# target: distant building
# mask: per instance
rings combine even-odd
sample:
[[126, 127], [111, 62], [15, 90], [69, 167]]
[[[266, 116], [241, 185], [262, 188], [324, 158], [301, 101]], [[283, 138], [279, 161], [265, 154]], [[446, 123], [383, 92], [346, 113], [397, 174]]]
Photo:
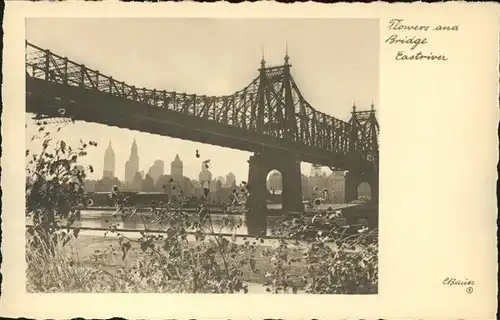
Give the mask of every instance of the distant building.
[[230, 187], [235, 183], [236, 179], [235, 175], [231, 172], [227, 174], [226, 177], [225, 183], [222, 185], [225, 187]]
[[195, 188], [201, 188], [201, 184], [198, 180], [194, 179], [192, 180], [191, 180], [194, 187]]
[[111, 144], [110, 140], [109, 143], [108, 147], [105, 152], [104, 156], [103, 177], [103, 178], [107, 177], [111, 178], [115, 176], [115, 154]]
[[143, 180], [142, 176], [140, 172], [136, 172], [136, 173], [134, 176], [132, 183], [129, 184], [129, 188], [134, 191], [140, 191], [142, 190]]
[[330, 175], [331, 187], [331, 192], [333, 199], [333, 203], [345, 203], [345, 176], [343, 171], [335, 171]]
[[[212, 204], [219, 204], [228, 203], [233, 190], [236, 186], [228, 187], [223, 186], [220, 180], [216, 179], [214, 180], [200, 180], [200, 182], [194, 180], [195, 182], [193, 185], [195, 186], [194, 193], [194, 197], [203, 202], [208, 202]], [[200, 173], [200, 178], [207, 179], [211, 177], [211, 172], [207, 170], [203, 170]], [[205, 193], [205, 188], [208, 188], [208, 194]]]
[[216, 178], [217, 181], [221, 181], [220, 182], [223, 187], [225, 184], [225, 177], [221, 176], [220, 176]]
[[164, 173], [164, 162], [161, 160], [156, 160], [152, 166], [150, 168], [148, 172], [148, 175], [156, 182]]
[[85, 192], [94, 192], [96, 188], [96, 183], [98, 182], [94, 180], [90, 180], [86, 179], [85, 178], [83, 187]]
[[125, 166], [125, 182], [127, 185], [133, 183], [136, 176], [136, 173], [139, 173], [139, 162], [138, 149], [137, 144], [135, 138], [134, 139], [131, 147], [131, 151], [129, 159], [126, 163]]
[[145, 192], [155, 192], [156, 190], [155, 186], [155, 182], [153, 178], [148, 174], [146, 174], [146, 175], [142, 181], [142, 185], [141, 190]]
[[322, 171], [321, 165], [316, 164], [312, 164], [311, 169], [310, 176], [312, 176], [312, 177], [321, 175]]
[[156, 192], [160, 192], [167, 193], [173, 195], [179, 195], [182, 190], [182, 195], [186, 197], [190, 197], [194, 195], [194, 188], [193, 183], [189, 178], [169, 175], [163, 175], [159, 177], [155, 185]]
[[171, 172], [170, 174], [175, 177], [183, 177], [183, 163], [180, 159], [179, 155], [177, 153], [174, 160], [174, 161], [171, 162]]
[[282, 183], [282, 176], [280, 172], [276, 170], [273, 170], [269, 175], [269, 177], [266, 183], [267, 185], [268, 190], [273, 194], [281, 194], [282, 188], [283, 188]]

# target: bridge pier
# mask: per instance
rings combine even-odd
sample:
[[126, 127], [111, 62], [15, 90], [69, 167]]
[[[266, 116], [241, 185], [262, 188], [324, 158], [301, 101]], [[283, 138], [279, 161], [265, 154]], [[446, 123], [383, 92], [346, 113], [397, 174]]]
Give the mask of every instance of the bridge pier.
[[379, 194], [379, 186], [378, 175], [375, 171], [365, 172], [357, 172], [349, 171], [345, 178], [345, 200], [347, 203], [358, 199], [358, 187], [361, 183], [365, 182], [369, 184], [371, 189], [371, 197], [372, 201], [378, 202]]
[[282, 194], [282, 211], [288, 211], [303, 212], [302, 192], [301, 181], [300, 161], [295, 154], [272, 151], [265, 151], [251, 156], [249, 160], [249, 176], [248, 181], [250, 196], [247, 202], [248, 213], [247, 214], [247, 221], [248, 231], [250, 235], [259, 235], [266, 230], [266, 218], [268, 210], [266, 201], [269, 193], [267, 189], [266, 181], [268, 173], [273, 170], [277, 170], [281, 173], [283, 189]]

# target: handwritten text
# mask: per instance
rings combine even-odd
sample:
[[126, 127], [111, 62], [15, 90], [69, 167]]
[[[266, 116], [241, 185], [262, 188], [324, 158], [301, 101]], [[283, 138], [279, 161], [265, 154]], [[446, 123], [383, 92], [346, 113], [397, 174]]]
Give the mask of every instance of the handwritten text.
[[[444, 54], [427, 51], [423, 48], [431, 42], [429, 39], [433, 35], [425, 32], [448, 32], [459, 31], [459, 25], [431, 25], [409, 24], [405, 23], [404, 19], [391, 19], [388, 24], [387, 28], [393, 32], [390, 36], [385, 39], [385, 43], [391, 45], [406, 46], [408, 49], [398, 50], [395, 55], [394, 58], [399, 61], [408, 60], [428, 60], [447, 61], [448, 57]], [[413, 34], [408, 34], [409, 31]]]

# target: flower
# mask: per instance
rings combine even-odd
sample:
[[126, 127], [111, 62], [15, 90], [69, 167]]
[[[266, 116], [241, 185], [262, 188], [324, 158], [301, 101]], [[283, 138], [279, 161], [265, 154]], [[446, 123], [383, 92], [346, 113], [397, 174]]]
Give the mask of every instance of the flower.
[[112, 191], [113, 193], [117, 193], [119, 190], [118, 186], [114, 185], [113, 184]]
[[94, 203], [95, 202], [91, 199], [87, 199], [87, 206], [92, 206]]
[[364, 233], [368, 231], [368, 229], [366, 226], [360, 229], [358, 229], [358, 233]]
[[319, 206], [321, 203], [321, 199], [320, 198], [316, 198], [314, 201], [314, 205]]

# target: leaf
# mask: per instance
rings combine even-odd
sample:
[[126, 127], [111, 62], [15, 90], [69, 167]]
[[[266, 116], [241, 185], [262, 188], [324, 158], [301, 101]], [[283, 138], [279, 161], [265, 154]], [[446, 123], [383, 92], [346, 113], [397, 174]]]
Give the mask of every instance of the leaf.
[[249, 261], [251, 270], [254, 271], [255, 271], [256, 263], [254, 258], [250, 258]]
[[123, 243], [121, 247], [123, 253], [122, 257], [122, 261], [123, 259], [124, 261], [127, 254], [131, 247], [131, 243], [130, 242], [127, 242]]
[[75, 238], [79, 238], [78, 237], [80, 230], [79, 228], [75, 228], [73, 231], [73, 236], [74, 234]]
[[63, 247], [69, 242], [70, 238], [69, 237], [65, 237], [62, 245]]
[[66, 149], [66, 142], [62, 140], [60, 142], [60, 146], [62, 153], [65, 153]]

